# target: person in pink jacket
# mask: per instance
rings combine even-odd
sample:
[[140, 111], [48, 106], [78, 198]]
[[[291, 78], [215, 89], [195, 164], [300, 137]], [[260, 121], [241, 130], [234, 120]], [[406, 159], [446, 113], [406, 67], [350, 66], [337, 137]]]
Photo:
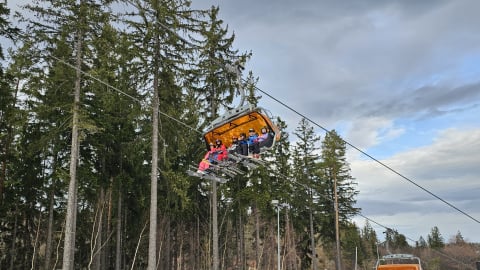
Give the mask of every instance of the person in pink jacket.
[[227, 159], [228, 157], [228, 152], [226, 147], [219, 138], [215, 141], [215, 145], [211, 143], [210, 145], [210, 149], [205, 155], [201, 162], [199, 164], [197, 173], [198, 172], [203, 172], [209, 168], [211, 164], [214, 164], [222, 161]]
[[212, 143], [210, 143], [210, 149], [204, 156], [204, 157], [199, 164], [197, 172], [203, 172], [209, 168], [211, 163], [210, 159], [213, 154], [215, 150], [215, 145]]

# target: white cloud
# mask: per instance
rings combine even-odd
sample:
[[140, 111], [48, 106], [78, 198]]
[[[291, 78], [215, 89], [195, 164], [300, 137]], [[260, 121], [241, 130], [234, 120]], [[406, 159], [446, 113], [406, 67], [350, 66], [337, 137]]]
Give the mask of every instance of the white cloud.
[[[478, 178], [480, 171], [478, 164], [480, 157], [480, 129], [468, 130], [449, 129], [442, 132], [435, 139], [433, 144], [397, 154], [381, 162], [392, 168], [407, 178], [477, 219], [480, 219], [480, 182]], [[472, 232], [480, 226], [474, 221], [403, 178], [375, 162], [370, 160], [359, 160], [351, 162], [352, 174], [357, 180], [360, 192], [357, 203], [363, 208], [363, 212], [371, 218], [376, 217], [378, 222], [398, 229], [401, 234], [403, 228], [417, 238], [420, 234], [426, 236], [422, 231], [437, 226], [445, 229], [446, 233], [455, 234], [457, 230], [464, 232]], [[476, 234], [464, 234], [473, 240], [480, 241]]]
[[383, 117], [372, 117], [366, 118], [358, 119], [354, 122], [351, 125], [345, 132], [345, 139], [357, 147], [361, 149], [367, 149], [372, 146], [387, 142], [403, 134], [405, 131], [403, 128], [395, 127], [391, 119]]

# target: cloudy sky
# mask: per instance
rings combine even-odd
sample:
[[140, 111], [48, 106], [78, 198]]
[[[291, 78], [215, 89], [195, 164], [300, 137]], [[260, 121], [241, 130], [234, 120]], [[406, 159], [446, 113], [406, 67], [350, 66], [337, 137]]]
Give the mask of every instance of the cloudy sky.
[[[480, 242], [480, 129], [480, 36], [478, 32], [480, 1], [474, 0], [414, 0], [396, 1], [357, 0], [351, 1], [305, 0], [299, 1], [267, 0], [194, 0], [194, 7], [207, 8], [212, 5], [220, 6], [220, 16], [236, 36], [235, 47], [241, 51], [251, 51], [254, 55], [246, 67], [260, 78], [258, 87], [292, 107], [327, 129], [335, 129], [350, 143], [361, 149], [416, 183], [474, 218], [470, 218], [353, 149], [348, 154], [353, 176], [358, 180], [358, 206], [362, 208], [362, 214], [383, 225], [396, 229], [410, 239], [418, 240], [420, 236], [426, 237], [435, 225], [446, 240], [460, 231], [467, 240]], [[264, 95], [261, 105], [286, 120], [291, 129], [295, 128], [300, 120], [299, 116]], [[364, 217], [355, 217], [357, 224], [364, 226]], [[382, 235], [383, 229], [374, 225], [378, 235]], [[324, 134], [319, 128], [318, 132], [323, 138]]]
[[[392, 0], [388, 1], [368, 0], [297, 0], [193, 0], [193, 8], [207, 8], [213, 5], [220, 7], [220, 16], [236, 36], [235, 47], [241, 51], [250, 51], [254, 54], [247, 66], [259, 79], [258, 87], [272, 95], [327, 129], [336, 129], [346, 140], [431, 192], [452, 204], [472, 217], [468, 217], [355, 150], [350, 148], [348, 155], [353, 177], [358, 181], [358, 206], [362, 208], [362, 214], [385, 226], [396, 229], [410, 239], [426, 238], [435, 225], [446, 240], [460, 231], [466, 240], [480, 242], [480, 124], [480, 37], [478, 33], [480, 0]], [[301, 117], [264, 95], [260, 105], [286, 120], [291, 132], [297, 125]], [[362, 227], [365, 221], [363, 217], [355, 217], [357, 224]], [[373, 225], [380, 237], [384, 228]], [[8, 1], [13, 10], [17, 2], [25, 1]], [[318, 134], [324, 137], [324, 132], [318, 128]]]

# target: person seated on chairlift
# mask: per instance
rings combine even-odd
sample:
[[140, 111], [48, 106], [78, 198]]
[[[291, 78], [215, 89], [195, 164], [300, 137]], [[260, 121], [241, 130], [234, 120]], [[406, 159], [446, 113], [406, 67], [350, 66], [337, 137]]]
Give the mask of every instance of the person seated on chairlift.
[[209, 168], [212, 161], [213, 161], [213, 157], [215, 150], [216, 149], [214, 144], [212, 143], [210, 143], [210, 149], [204, 156], [204, 157], [199, 164], [197, 172], [201, 173], [202, 172], [203, 172]]
[[227, 149], [229, 154], [232, 154], [237, 153], [239, 145], [239, 142], [237, 137], [235, 136], [232, 137], [232, 142], [231, 146]]
[[242, 132], [239, 136], [237, 148], [237, 152], [236, 153], [240, 155], [247, 156], [248, 156], [248, 141], [246, 137], [246, 134]]
[[271, 147], [273, 143], [273, 139], [272, 135], [268, 132], [268, 128], [264, 126], [264, 127], [261, 128], [261, 134], [254, 139], [254, 142], [252, 146], [252, 151], [255, 158], [259, 158], [260, 150], [264, 147]]
[[256, 133], [254, 128], [250, 128], [249, 130], [248, 145], [249, 154], [252, 155], [256, 154], [255, 153], [255, 147], [254, 145], [258, 137], [258, 134]]
[[216, 139], [215, 144], [215, 150], [214, 148], [213, 156], [211, 162], [214, 163], [225, 160], [228, 158], [228, 152], [225, 145], [224, 145], [220, 139]]
[[228, 152], [225, 146], [220, 139], [215, 140], [215, 145], [212, 143], [210, 143], [210, 150], [207, 152], [202, 160], [199, 165], [197, 172], [203, 172], [209, 168], [211, 163], [212, 164], [216, 164], [221, 161], [226, 160], [228, 157]]

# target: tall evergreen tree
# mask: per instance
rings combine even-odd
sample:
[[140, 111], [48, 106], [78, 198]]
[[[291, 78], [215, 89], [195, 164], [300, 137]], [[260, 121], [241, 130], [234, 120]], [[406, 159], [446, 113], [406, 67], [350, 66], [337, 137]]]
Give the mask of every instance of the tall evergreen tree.
[[335, 196], [334, 183], [336, 181], [340, 227], [348, 222], [349, 218], [358, 213], [360, 209], [355, 207], [356, 200], [355, 197], [359, 192], [355, 188], [354, 178], [351, 176], [349, 164], [346, 160], [346, 144], [334, 130], [327, 133], [322, 143], [321, 154], [322, 161], [319, 167], [322, 173], [322, 178], [323, 182], [320, 200], [322, 207], [322, 211], [321, 237], [328, 243], [332, 243], [336, 240], [333, 228], [335, 228], [334, 207]]
[[[15, 90], [12, 87], [12, 77], [4, 73], [3, 66], [4, 54], [2, 45], [0, 45], [0, 146], [0, 206], [3, 202], [3, 194], [7, 173], [7, 168], [9, 161], [9, 149], [12, 138], [12, 131], [13, 123], [10, 122], [15, 114], [16, 94]], [[8, 19], [10, 12], [6, 5], [5, 1], [0, 4], [0, 37], [7, 39], [16, 40], [19, 29], [13, 26], [11, 22]]]
[[[246, 60], [246, 56], [238, 57], [238, 51], [232, 49], [234, 39], [234, 35], [228, 36], [228, 28], [223, 27], [223, 21], [218, 18], [219, 7], [211, 7], [206, 13], [207, 20], [204, 24], [200, 33], [203, 40], [198, 41], [200, 48], [198, 54], [199, 58], [198, 67], [194, 74], [194, 81], [197, 82], [197, 88], [199, 96], [199, 111], [201, 116], [207, 125], [213, 120], [226, 110], [230, 109], [235, 96], [235, 91], [239, 89], [243, 90], [240, 72], [233, 72], [227, 66], [232, 66], [234, 70], [238, 68], [237, 64], [241, 62], [243, 65]], [[212, 250], [213, 264], [212, 269], [219, 269], [219, 251], [218, 242], [220, 237], [218, 229], [217, 188], [217, 183], [212, 181], [212, 202]]]
[[340, 232], [341, 228], [348, 224], [349, 218], [359, 212], [359, 209], [354, 206], [356, 202], [355, 196], [359, 193], [355, 188], [354, 178], [350, 174], [350, 169], [346, 157], [346, 144], [334, 130], [327, 133], [323, 142], [321, 152], [322, 162], [318, 165], [323, 176], [322, 195], [320, 202], [323, 208], [322, 222], [320, 227], [321, 235], [326, 244], [336, 243], [336, 265], [337, 269], [341, 269], [341, 259]]
[[[194, 73], [197, 84], [199, 96], [199, 110], [204, 119], [206, 124], [217, 118], [219, 114], [226, 109], [230, 108], [235, 96], [236, 90], [244, 87], [237, 84], [241, 79], [238, 73], [233, 71], [238, 68], [238, 65], [243, 65], [249, 55], [239, 55], [238, 51], [232, 49], [235, 36], [228, 34], [228, 28], [225, 28], [222, 20], [218, 18], [219, 7], [212, 7], [206, 12], [207, 20], [200, 33], [203, 39], [198, 41], [200, 48], [199, 53], [198, 70]], [[232, 69], [227, 68], [232, 67]]]
[[[134, 1], [129, 3], [133, 5], [133, 12], [126, 14], [125, 22], [129, 27], [129, 35], [135, 45], [142, 67], [139, 71], [141, 75], [137, 81], [139, 86], [146, 91], [149, 105], [152, 109], [151, 124], [151, 140], [152, 144], [151, 161], [150, 223], [149, 238], [148, 269], [155, 269], [157, 262], [156, 258], [157, 250], [157, 205], [164, 205], [161, 217], [166, 220], [166, 224], [163, 228], [164, 241], [171, 241], [171, 236], [169, 234], [170, 224], [175, 216], [171, 211], [171, 204], [183, 199], [180, 197], [171, 197], [178, 193], [176, 187], [180, 181], [188, 186], [187, 178], [180, 172], [175, 172], [189, 160], [184, 157], [189, 153], [185, 143], [192, 142], [191, 137], [186, 139], [183, 135], [188, 133], [179, 128], [178, 124], [167, 121], [163, 122], [159, 117], [160, 111], [180, 119], [188, 112], [189, 116], [194, 109], [186, 106], [182, 96], [191, 86], [192, 81], [186, 78], [191, 66], [196, 64], [191, 60], [195, 49], [178, 38], [177, 32], [192, 33], [199, 31], [200, 22], [195, 18], [202, 14], [189, 9], [190, 1], [172, 0], [170, 1]], [[160, 264], [163, 268], [171, 268], [173, 263], [171, 249], [167, 248], [161, 255]], [[159, 191], [166, 196], [160, 196], [160, 204], [157, 199]], [[162, 163], [158, 164], [160, 152], [163, 157]], [[158, 144], [159, 136], [162, 144]], [[157, 184], [159, 177], [161, 181]]]
[[[60, 84], [74, 90], [74, 99], [71, 114], [72, 127], [71, 136], [70, 158], [68, 198], [66, 218], [66, 231], [64, 244], [63, 269], [72, 269], [74, 262], [74, 250], [76, 234], [77, 204], [77, 190], [83, 183], [78, 183], [78, 172], [89, 172], [78, 167], [80, 157], [79, 153], [82, 147], [82, 141], [86, 135], [95, 131], [96, 127], [89, 122], [85, 112], [89, 109], [82, 104], [83, 97], [90, 91], [84, 89], [89, 86], [82, 77], [89, 64], [86, 58], [91, 56], [91, 42], [96, 38], [98, 26], [106, 20], [102, 8], [108, 5], [110, 1], [94, 1], [84, 0], [78, 1], [64, 0], [62, 1], [40, 1], [26, 6], [27, 10], [32, 11], [37, 17], [26, 19], [29, 24], [29, 35], [37, 44], [37, 56], [43, 59], [43, 63], [59, 63], [71, 71], [75, 76], [59, 78], [64, 81]], [[55, 55], [51, 52], [61, 52], [55, 48], [59, 45], [59, 41], [64, 43], [64, 54]], [[32, 18], [41, 18], [40, 22]], [[89, 162], [80, 164], [88, 166]], [[76, 60], [71, 60], [73, 55]]]
[[319, 149], [318, 144], [320, 140], [319, 136], [315, 134], [313, 127], [311, 127], [306, 119], [302, 119], [294, 132], [298, 139], [293, 151], [293, 176], [298, 184], [296, 187], [295, 198], [293, 198], [294, 204], [297, 208], [297, 214], [309, 217], [308, 221], [304, 219], [304, 222], [309, 222], [301, 226], [309, 230], [309, 235], [308, 239], [309, 247], [305, 246], [303, 247], [309, 251], [313, 269], [317, 269], [316, 260], [316, 245], [315, 236], [318, 232], [314, 230], [318, 225], [318, 217], [317, 213], [319, 212], [318, 203], [321, 197], [320, 193], [321, 187], [321, 181], [317, 167], [320, 160]]
[[341, 241], [343, 245], [343, 249], [342, 258], [343, 262], [342, 265], [355, 265], [355, 261], [359, 265], [363, 264], [365, 256], [364, 252], [365, 248], [362, 241], [361, 234], [360, 230], [355, 223], [349, 222], [346, 226], [341, 236]]
[[438, 250], [444, 247], [444, 241], [443, 237], [440, 232], [437, 226], [434, 226], [431, 230], [430, 234], [427, 237], [427, 242], [430, 248]]

